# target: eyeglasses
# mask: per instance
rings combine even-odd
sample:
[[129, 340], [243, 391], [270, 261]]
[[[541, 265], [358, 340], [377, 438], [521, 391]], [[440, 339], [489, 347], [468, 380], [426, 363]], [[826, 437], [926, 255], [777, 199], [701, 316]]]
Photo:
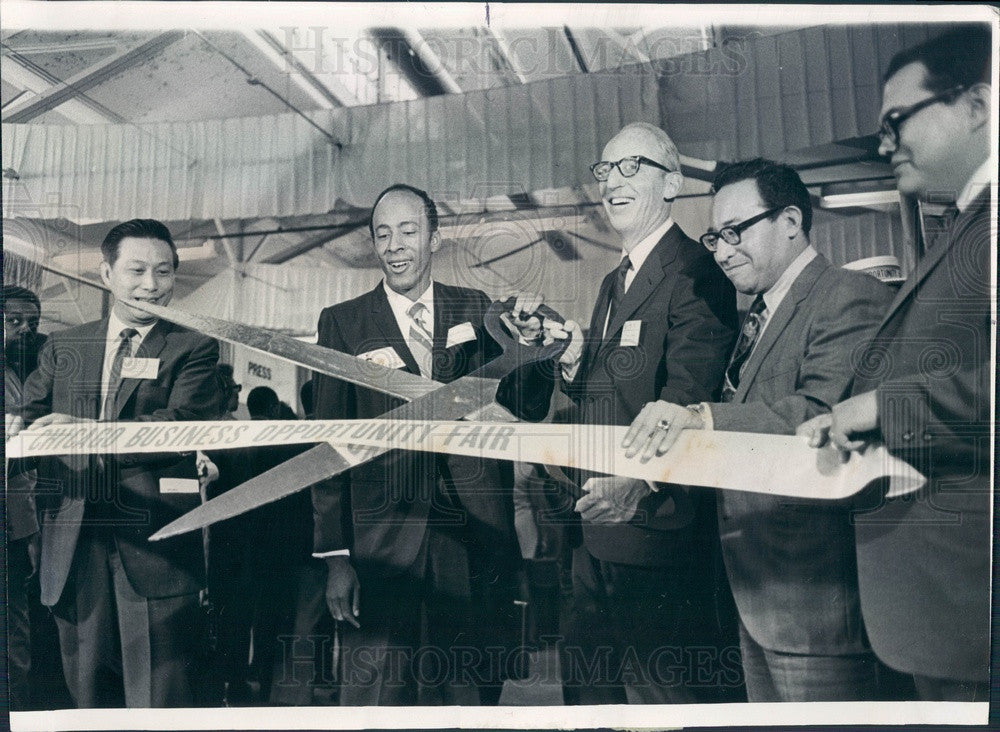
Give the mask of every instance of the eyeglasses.
[[641, 164], [649, 165], [667, 172], [675, 172], [667, 167], [653, 160], [641, 155], [636, 155], [623, 158], [617, 162], [611, 161], [600, 161], [591, 165], [590, 169], [595, 179], [602, 182], [608, 179], [613, 168], [617, 167], [623, 177], [632, 177], [639, 171]]
[[788, 205], [782, 205], [763, 212], [734, 225], [723, 227], [719, 232], [709, 231], [700, 237], [701, 243], [711, 252], [716, 252], [720, 238], [731, 246], [737, 246], [741, 240], [741, 233], [755, 224], [785, 209]]
[[881, 120], [878, 136], [881, 143], [886, 143], [895, 146], [899, 143], [900, 128], [905, 121], [920, 111], [939, 102], [952, 101], [967, 88], [963, 85], [959, 85], [903, 109], [890, 112]]

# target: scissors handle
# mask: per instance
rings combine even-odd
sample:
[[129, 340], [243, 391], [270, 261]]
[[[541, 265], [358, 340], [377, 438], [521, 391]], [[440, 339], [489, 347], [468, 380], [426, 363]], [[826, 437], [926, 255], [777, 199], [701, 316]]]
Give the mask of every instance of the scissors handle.
[[[477, 371], [476, 376], [500, 379], [522, 366], [529, 363], [558, 358], [569, 344], [568, 339], [558, 340], [546, 346], [523, 344], [513, 337], [501, 321], [501, 315], [512, 310], [514, 298], [512, 297], [504, 301], [498, 301], [491, 304], [484, 316], [484, 324], [489, 334], [503, 348], [503, 353], [495, 359]], [[535, 312], [541, 318], [553, 320], [561, 324], [565, 322], [564, 318], [551, 308], [542, 304]]]

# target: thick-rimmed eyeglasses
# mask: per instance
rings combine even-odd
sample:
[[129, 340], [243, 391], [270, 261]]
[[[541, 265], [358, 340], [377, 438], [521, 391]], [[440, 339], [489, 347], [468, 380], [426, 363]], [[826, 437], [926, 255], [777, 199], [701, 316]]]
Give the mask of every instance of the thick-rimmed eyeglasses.
[[732, 246], [736, 246], [740, 243], [742, 232], [757, 223], [787, 208], [788, 206], [784, 205], [770, 209], [734, 225], [724, 227], [717, 232], [709, 231], [700, 237], [701, 243], [711, 252], [715, 252], [718, 247], [718, 243], [720, 239]]
[[952, 101], [967, 88], [963, 85], [959, 85], [905, 108], [892, 111], [886, 114], [881, 120], [878, 135], [880, 143], [887, 143], [893, 146], [898, 145], [899, 141], [900, 129], [903, 123], [911, 117], [922, 110], [939, 102]]
[[623, 177], [632, 177], [638, 172], [642, 163], [672, 173], [671, 169], [651, 159], [641, 155], [636, 155], [623, 158], [617, 162], [611, 161], [600, 161], [591, 165], [590, 169], [595, 179], [602, 182], [608, 179], [613, 168], [617, 167]]

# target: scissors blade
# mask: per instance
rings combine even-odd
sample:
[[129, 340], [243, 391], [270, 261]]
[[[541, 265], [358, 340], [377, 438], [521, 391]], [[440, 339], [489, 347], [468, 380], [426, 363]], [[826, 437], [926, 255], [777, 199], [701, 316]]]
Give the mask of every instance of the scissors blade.
[[[342, 453], [324, 442], [203, 504], [165, 526], [150, 537], [153, 542], [198, 529], [234, 517], [292, 494], [327, 478], [333, 477], [389, 451], [381, 448], [364, 448], [355, 455]], [[475, 414], [479, 419], [494, 415], [504, 422], [503, 414], [483, 410], [494, 404], [499, 379], [477, 377], [471, 375], [442, 386], [433, 392], [381, 415], [380, 419], [404, 420], [456, 420]]]
[[394, 369], [328, 348], [304, 342], [286, 335], [251, 326], [135, 300], [125, 300], [127, 304], [163, 319], [215, 338], [259, 351], [344, 381], [409, 401], [432, 392], [442, 383], [398, 369]]

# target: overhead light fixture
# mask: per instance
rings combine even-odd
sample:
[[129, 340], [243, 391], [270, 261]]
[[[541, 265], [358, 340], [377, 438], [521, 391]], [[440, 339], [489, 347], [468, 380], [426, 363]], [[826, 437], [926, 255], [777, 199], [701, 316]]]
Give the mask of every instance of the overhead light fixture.
[[892, 204], [897, 204], [900, 199], [897, 189], [866, 191], [820, 195], [819, 204], [821, 208], [828, 209], [855, 207], [867, 207]]

